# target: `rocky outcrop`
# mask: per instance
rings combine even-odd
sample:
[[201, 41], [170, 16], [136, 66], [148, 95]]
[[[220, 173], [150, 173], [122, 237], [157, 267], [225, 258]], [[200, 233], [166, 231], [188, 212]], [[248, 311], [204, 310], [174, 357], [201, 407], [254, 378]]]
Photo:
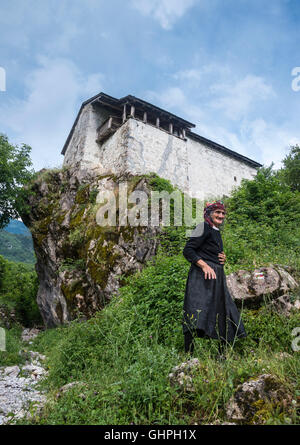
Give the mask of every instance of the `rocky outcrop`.
[[195, 390], [193, 383], [193, 378], [195, 374], [199, 374], [201, 370], [201, 365], [198, 358], [193, 358], [174, 367], [169, 375], [169, 378], [171, 385], [177, 385], [183, 390], [190, 392], [194, 392]]
[[118, 289], [124, 277], [141, 269], [147, 260], [156, 254], [158, 228], [148, 227], [114, 226], [102, 226], [97, 223], [96, 216], [101, 204], [96, 203], [98, 192], [113, 191], [118, 204], [120, 182], [126, 181], [128, 192], [135, 191], [149, 192], [149, 187], [146, 179], [141, 177], [116, 178], [112, 175], [100, 176], [89, 170], [65, 169], [59, 170], [42, 170], [31, 186], [31, 194], [28, 200], [29, 212], [22, 214], [23, 221], [31, 231], [37, 260], [36, 269], [40, 283], [37, 298], [37, 302], [46, 327], [53, 327], [71, 320], [78, 316], [89, 317], [104, 306]]
[[300, 310], [300, 302], [299, 298], [294, 301], [292, 301], [292, 299], [290, 295], [286, 294], [279, 297], [274, 300], [272, 300], [268, 306], [270, 309], [275, 311], [288, 317], [294, 312]]
[[[15, 366], [0, 367], [0, 425], [13, 423], [17, 420], [25, 417], [30, 418], [32, 412], [36, 413], [42, 408], [46, 401], [46, 396], [44, 392], [36, 388], [36, 384], [47, 375], [47, 371], [43, 368], [44, 356], [35, 351], [27, 351], [28, 359], [23, 366], [13, 365]], [[31, 409], [29, 410], [29, 405]]]
[[32, 344], [33, 340], [38, 336], [41, 331], [41, 329], [35, 328], [24, 328], [21, 335], [21, 340], [30, 344]]
[[228, 420], [243, 424], [264, 424], [268, 418], [273, 413], [282, 411], [286, 412], [290, 409], [291, 411], [296, 401], [293, 401], [290, 393], [276, 377], [270, 374], [263, 374], [254, 379], [244, 383], [239, 386], [229, 401], [226, 409]]
[[291, 274], [291, 270], [281, 265], [276, 265], [272, 266], [259, 268], [252, 271], [240, 270], [227, 276], [227, 285], [230, 292], [235, 301], [238, 305], [253, 306], [259, 305], [265, 297], [272, 299], [276, 298], [290, 292], [294, 289], [298, 287], [298, 284]]

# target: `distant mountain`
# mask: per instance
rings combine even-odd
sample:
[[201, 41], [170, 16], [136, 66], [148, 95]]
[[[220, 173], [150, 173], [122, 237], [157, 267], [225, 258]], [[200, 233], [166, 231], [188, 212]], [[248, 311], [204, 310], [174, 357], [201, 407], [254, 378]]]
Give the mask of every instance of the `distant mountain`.
[[33, 246], [32, 237], [30, 232], [27, 228], [21, 221], [15, 220], [11, 220], [10, 222], [4, 229], [0, 230], [0, 255], [11, 261], [16, 262], [22, 262], [32, 264], [36, 262]]
[[4, 230], [7, 232], [15, 234], [20, 234], [22, 235], [31, 237], [31, 234], [27, 227], [26, 227], [22, 221], [11, 219], [8, 225], [4, 227], [3, 231]]

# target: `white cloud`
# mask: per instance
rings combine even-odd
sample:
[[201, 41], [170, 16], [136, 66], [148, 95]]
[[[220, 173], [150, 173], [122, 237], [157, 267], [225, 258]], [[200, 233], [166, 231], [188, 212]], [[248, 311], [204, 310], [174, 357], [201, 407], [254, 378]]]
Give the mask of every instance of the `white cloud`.
[[250, 74], [235, 83], [222, 83], [222, 82], [212, 85], [210, 88], [211, 93], [216, 97], [211, 102], [210, 106], [215, 109], [222, 110], [227, 117], [234, 120], [240, 120], [259, 102], [275, 97], [275, 93], [271, 85], [268, 85], [265, 80], [261, 77]]
[[63, 54], [67, 53], [71, 50], [73, 43], [76, 38], [80, 38], [81, 35], [83, 35], [83, 29], [79, 27], [76, 23], [72, 23], [65, 21], [63, 25], [61, 23], [61, 28], [59, 33], [55, 34], [45, 45], [45, 52], [48, 54]]
[[81, 102], [86, 99], [98, 93], [102, 90], [103, 77], [101, 73], [96, 73], [88, 75], [84, 75], [73, 62], [65, 58], [51, 59], [44, 57], [39, 57], [39, 67], [32, 71], [30, 75], [25, 79], [25, 100], [14, 99], [0, 109], [0, 122], [4, 128], [11, 130], [15, 133], [15, 143], [27, 143], [33, 149], [31, 154], [35, 169], [56, 165], [64, 161], [60, 153]]
[[182, 107], [186, 102], [186, 98], [181, 88], [177, 87], [170, 87], [158, 93], [159, 92], [150, 91], [146, 92], [146, 96], [148, 100], [153, 101], [160, 104], [169, 109], [171, 108]]
[[[191, 86], [200, 85], [200, 81], [202, 86], [208, 84], [213, 84], [222, 81], [222, 83], [228, 82], [232, 79], [233, 75], [231, 68], [229, 66], [213, 63], [211, 63], [204, 65], [199, 62], [201, 67], [194, 68], [190, 68], [176, 72], [172, 77], [176, 80], [183, 82], [187, 86]], [[198, 56], [196, 53], [195, 59], [198, 60]]]
[[182, 88], [176, 87], [171, 87], [159, 92], [149, 91], [148, 90], [145, 94], [146, 99], [154, 104], [160, 106], [165, 109], [196, 124], [204, 118], [204, 111], [202, 107], [194, 104], [190, 101], [188, 99]]
[[179, 71], [173, 75], [173, 77], [176, 81], [177, 80], [185, 81], [194, 83], [193, 82], [197, 83], [202, 79], [203, 75], [203, 74], [202, 70], [198, 69], [186, 69], [188, 70], [183, 70]]
[[289, 150], [290, 146], [295, 144], [300, 141], [300, 132], [291, 128], [287, 122], [280, 125], [276, 125], [271, 122], [266, 122], [263, 118], [259, 118], [252, 121], [243, 123], [241, 130], [241, 137], [244, 143], [248, 145], [248, 149], [258, 151], [261, 153], [262, 163], [269, 166], [273, 161], [274, 165], [274, 168], [280, 168], [282, 159], [283, 159]]
[[196, 127], [193, 131], [202, 136], [212, 140], [220, 144], [246, 155], [246, 147], [241, 142], [240, 138], [234, 133], [222, 126], [215, 117], [213, 113], [207, 113], [207, 107], [204, 101], [195, 104], [195, 100], [190, 100], [181, 88], [177, 87], [171, 87], [163, 91], [157, 92], [149, 91], [146, 93], [147, 99], [167, 110], [194, 123]]
[[162, 28], [167, 30], [171, 29], [175, 22], [183, 16], [186, 12], [189, 9], [196, 4], [199, 0], [132, 0], [132, 4], [138, 11], [144, 15], [148, 15], [152, 17], [159, 22]]
[[[282, 160], [289, 150], [289, 146], [300, 142], [300, 132], [294, 122], [286, 121], [278, 124], [272, 121], [259, 117], [259, 113], [254, 117], [250, 112], [261, 100], [265, 100], [275, 94], [272, 88], [261, 78], [249, 75], [237, 82], [234, 91], [227, 89], [227, 97], [221, 87], [220, 94], [218, 112], [210, 105], [214, 102], [210, 95], [203, 95], [197, 96], [196, 90], [181, 86], [171, 87], [159, 92], [150, 91], [146, 93], [148, 100], [169, 111], [194, 123], [196, 127], [193, 131], [226, 147], [268, 166], [274, 161], [274, 168], [280, 168]], [[197, 79], [192, 70], [190, 75], [188, 70], [179, 76], [180, 80], [190, 78]], [[231, 108], [230, 120], [227, 119], [229, 111], [227, 107]], [[214, 93], [220, 92], [215, 88]], [[235, 102], [235, 93], [238, 97]]]
[[276, 94], [272, 86], [262, 77], [251, 74], [238, 78], [237, 74], [233, 72], [232, 68], [226, 65], [212, 63], [194, 68], [188, 68], [177, 72], [171, 76], [184, 91], [193, 90], [193, 93], [203, 105], [211, 113], [216, 112], [221, 112], [224, 118], [234, 121], [242, 121], [250, 112], [255, 111], [256, 114], [260, 106], [265, 104], [272, 99], [276, 98]]

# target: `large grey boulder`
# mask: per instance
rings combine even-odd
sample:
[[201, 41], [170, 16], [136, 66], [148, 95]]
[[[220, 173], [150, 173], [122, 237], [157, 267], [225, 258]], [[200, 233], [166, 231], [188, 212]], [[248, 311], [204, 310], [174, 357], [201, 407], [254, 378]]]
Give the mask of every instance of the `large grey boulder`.
[[227, 404], [226, 412], [228, 420], [241, 424], [264, 424], [270, 415], [274, 413], [284, 412], [288, 416], [294, 405], [291, 394], [276, 377], [270, 374], [263, 374], [252, 380], [245, 382], [239, 386]]
[[271, 266], [258, 268], [252, 271], [240, 270], [227, 276], [227, 285], [232, 297], [238, 305], [256, 305], [262, 302], [265, 296], [272, 299], [287, 293], [298, 287], [298, 284], [287, 268], [280, 265]]

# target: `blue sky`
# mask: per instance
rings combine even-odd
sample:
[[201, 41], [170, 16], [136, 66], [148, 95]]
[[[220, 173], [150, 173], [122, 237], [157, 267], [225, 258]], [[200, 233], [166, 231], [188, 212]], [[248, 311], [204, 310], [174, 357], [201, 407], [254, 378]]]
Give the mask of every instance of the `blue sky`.
[[277, 168], [292, 144], [300, 143], [300, 92], [292, 88], [292, 80], [297, 87], [297, 75], [292, 76], [292, 70], [300, 66], [300, 0], [11, 0], [0, 0], [0, 65], [6, 72], [6, 91], [0, 91], [0, 132], [6, 133], [12, 143], [26, 143], [32, 147], [32, 158], [35, 169], [61, 166], [63, 159], [61, 150], [82, 102], [101, 91], [118, 98], [132, 94], [170, 111], [196, 124], [195, 132], [226, 146], [265, 165], [274, 162]]

